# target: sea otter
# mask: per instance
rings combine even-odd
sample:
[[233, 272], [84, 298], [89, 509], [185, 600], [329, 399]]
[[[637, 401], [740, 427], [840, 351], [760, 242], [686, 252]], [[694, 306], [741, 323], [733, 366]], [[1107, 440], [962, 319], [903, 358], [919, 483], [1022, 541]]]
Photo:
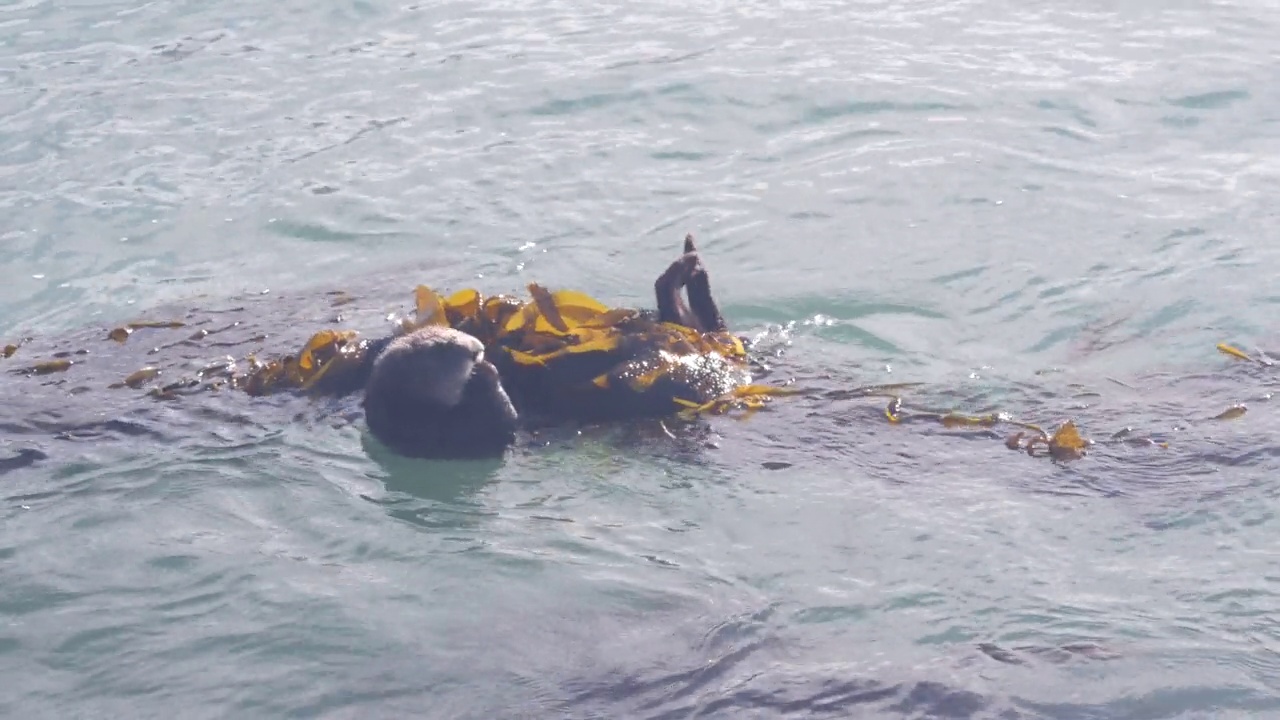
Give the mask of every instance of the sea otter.
[[671, 415], [688, 406], [701, 406], [750, 382], [735, 338], [728, 335], [692, 236], [685, 237], [683, 254], [654, 281], [657, 312], [617, 311], [599, 312], [571, 328], [561, 315], [552, 297], [531, 303], [529, 317], [521, 318], [513, 307], [504, 321], [481, 328], [467, 322], [479, 317], [479, 304], [471, 318], [459, 317], [457, 326], [471, 329], [475, 336], [451, 325], [431, 324], [371, 346], [363, 401], [368, 428], [377, 439], [401, 455], [422, 458], [471, 458], [500, 456], [515, 439], [517, 425], [567, 421], [607, 421]]
[[[415, 316], [402, 319], [392, 334], [365, 338], [354, 330], [330, 329], [299, 335], [316, 322], [383, 322], [384, 310], [358, 308], [343, 291], [326, 294], [331, 303], [301, 305], [280, 295], [246, 294], [227, 310], [192, 309], [161, 319], [138, 321], [106, 331], [91, 327], [59, 337], [23, 339], [5, 346], [0, 388], [8, 399], [0, 425], [10, 437], [88, 438], [143, 434], [168, 442], [177, 423], [198, 425], [199, 415], [213, 413], [234, 424], [258, 424], [264, 409], [233, 401], [228, 394], [297, 395], [338, 399], [312, 405], [314, 413], [347, 415], [345, 397], [362, 401], [370, 433], [399, 454], [423, 458], [500, 457], [513, 442], [517, 431], [576, 421], [587, 423], [758, 405], [769, 390], [751, 385], [744, 342], [727, 332], [692, 237], [686, 237], [682, 254], [653, 282], [657, 311], [608, 307], [583, 294], [566, 290], [552, 292], [530, 284], [531, 300], [502, 295], [482, 298], [476, 290], [461, 290], [444, 299], [423, 285], [415, 289]], [[29, 465], [48, 457], [43, 441], [38, 446], [0, 450], [0, 473]], [[301, 345], [290, 355], [268, 354], [266, 342]], [[331, 317], [338, 306], [344, 317]]]

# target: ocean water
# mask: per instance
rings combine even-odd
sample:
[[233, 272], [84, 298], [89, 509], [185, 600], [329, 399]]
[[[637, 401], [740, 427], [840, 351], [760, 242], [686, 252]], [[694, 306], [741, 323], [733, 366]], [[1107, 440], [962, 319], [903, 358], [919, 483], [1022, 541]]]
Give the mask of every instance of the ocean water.
[[[653, 279], [695, 232], [729, 324], [760, 341], [779, 375], [831, 390], [885, 382], [925, 382], [907, 402], [974, 413], [998, 409], [1047, 426], [1072, 417], [1098, 444], [1081, 460], [1061, 464], [1005, 448], [1003, 431], [884, 421], [884, 398], [782, 400], [750, 419], [714, 418], [677, 442], [610, 429], [566, 433], [491, 463], [427, 463], [394, 458], [368, 438], [351, 407], [227, 397], [214, 406], [160, 410], [148, 432], [75, 439], [33, 432], [12, 417], [42, 403], [112, 417], [120, 397], [98, 390], [78, 396], [10, 373], [26, 355], [6, 359], [0, 459], [36, 449], [44, 459], [0, 476], [0, 713], [7, 717], [851, 718], [1280, 718], [1280, 573], [1274, 539], [1280, 502], [1280, 424], [1271, 401], [1280, 370], [1230, 360], [1214, 343], [1280, 351], [1276, 196], [1280, 193], [1280, 7], [1262, 2], [590, 2], [13, 1], [0, 5], [0, 341], [93, 332], [167, 306], [225, 308], [245, 297], [278, 298], [249, 312], [286, 343], [332, 322], [324, 291], [350, 288], [358, 300], [343, 310], [371, 332], [421, 284], [507, 293], [535, 281], [627, 305], [649, 305]], [[1125, 426], [1169, 448], [1102, 442]], [[1233, 420], [1211, 419], [1236, 402], [1249, 410]]]

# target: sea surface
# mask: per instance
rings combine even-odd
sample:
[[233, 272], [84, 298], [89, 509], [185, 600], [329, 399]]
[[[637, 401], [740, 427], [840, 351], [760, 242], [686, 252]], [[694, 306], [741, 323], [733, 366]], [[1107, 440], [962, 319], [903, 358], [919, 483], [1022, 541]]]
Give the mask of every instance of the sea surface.
[[[413, 286], [520, 293], [529, 282], [585, 291], [613, 305], [650, 306], [653, 280], [694, 232], [729, 324], [756, 340], [779, 378], [827, 390], [916, 381], [903, 406], [1010, 415], [1051, 428], [1071, 418], [1097, 445], [1065, 464], [1005, 447], [1012, 429], [887, 422], [884, 397], [781, 398], [751, 418], [714, 417], [674, 438], [640, 429], [590, 429], [523, 444], [498, 463], [433, 463], [396, 459], [369, 438], [352, 407], [225, 398], [221, 414], [166, 409], [151, 433], [74, 439], [14, 430], [21, 397], [59, 405], [61, 386], [11, 373], [33, 357], [2, 359], [0, 457], [43, 456], [0, 477], [0, 716], [16, 718], [1280, 718], [1280, 412], [1280, 368], [1232, 360], [1214, 344], [1280, 352], [1280, 5], [1252, 0], [650, 1], [6, 0], [0, 17], [0, 341], [94, 333], [165, 306], [228, 308], [241, 297], [278, 298], [259, 318], [284, 343], [340, 323], [323, 293], [346, 288], [369, 333], [411, 301]], [[73, 401], [109, 420], [120, 395], [98, 389]], [[1161, 444], [1110, 442], [1123, 429]]]

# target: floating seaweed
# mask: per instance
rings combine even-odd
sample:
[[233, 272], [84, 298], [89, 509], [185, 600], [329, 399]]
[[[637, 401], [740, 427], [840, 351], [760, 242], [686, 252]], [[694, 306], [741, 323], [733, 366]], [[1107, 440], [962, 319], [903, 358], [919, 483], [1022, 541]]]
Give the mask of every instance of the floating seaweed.
[[697, 389], [701, 402], [671, 395], [671, 410], [689, 416], [705, 413], [721, 414], [739, 408], [751, 413], [761, 408], [766, 398], [797, 391], [748, 383], [719, 392], [716, 383], [732, 373], [746, 379], [747, 353], [741, 340], [728, 332], [703, 332], [678, 324], [658, 321], [640, 311], [628, 308], [611, 308], [584, 293], [571, 290], [550, 291], [537, 284], [530, 284], [528, 301], [500, 295], [486, 299], [473, 289], [463, 290], [444, 298], [424, 285], [415, 288], [415, 320], [402, 322], [402, 329], [409, 330], [431, 324], [447, 325], [479, 338], [490, 352], [505, 354], [517, 368], [547, 369], [564, 360], [592, 355], [603, 358], [627, 357], [627, 348], [647, 348], [642, 357], [624, 360], [565, 389], [583, 393], [619, 391], [639, 396], [653, 393], [659, 398], [676, 387]]
[[1225, 410], [1217, 415], [1212, 417], [1213, 420], [1230, 420], [1238, 418], [1244, 415], [1247, 411], [1247, 407], [1243, 404], [1235, 404]]
[[[1029, 424], [1023, 426], [1038, 432], [1029, 436], [1024, 432], [1018, 432], [1006, 439], [1006, 446], [1012, 449], [1021, 449], [1034, 457], [1039, 448], [1043, 446], [1046, 454], [1054, 460], [1063, 462], [1083, 457], [1090, 442], [1081, 436], [1073, 421], [1067, 419], [1051, 436], [1040, 428]], [[1026, 443], [1022, 442], [1023, 437], [1027, 437]]]
[[1272, 367], [1275, 363], [1264, 355], [1252, 356], [1245, 352], [1233, 346], [1226, 343], [1218, 343], [1216, 347], [1222, 353], [1240, 360], [1254, 363], [1266, 367]]
[[368, 342], [358, 340], [358, 333], [350, 331], [324, 330], [315, 334], [296, 355], [262, 361], [253, 356], [248, 359], [249, 371], [243, 376], [232, 378], [233, 385], [252, 395], [264, 395], [284, 389], [316, 390], [323, 389], [322, 380], [338, 381], [344, 376], [348, 376], [362, 365]]
[[155, 367], [147, 366], [127, 376], [123, 381], [109, 385], [109, 389], [116, 389], [126, 387], [133, 389], [138, 389], [147, 382], [161, 374], [161, 370]]
[[126, 342], [133, 332], [139, 329], [151, 328], [170, 329], [180, 328], [185, 326], [184, 322], [173, 320], [175, 321], [142, 321], [129, 323], [123, 326], [117, 327], [108, 332], [108, 339], [121, 343]]
[[65, 358], [58, 359], [41, 362], [31, 366], [11, 371], [18, 374], [40, 376], [64, 372], [71, 368], [74, 365], [75, 361]]
[[[947, 429], [962, 428], [981, 428], [992, 429], [1002, 425], [1020, 429], [1005, 439], [1007, 448], [1024, 451], [1031, 456], [1046, 456], [1056, 461], [1064, 462], [1084, 457], [1089, 447], [1097, 443], [1082, 436], [1074, 421], [1067, 419], [1050, 434], [1038, 424], [1021, 421], [1004, 412], [997, 412], [981, 415], [970, 415], [952, 411], [943, 412], [927, 410], [904, 411], [904, 404], [896, 392], [902, 386], [872, 386], [858, 389], [861, 396], [885, 395], [891, 398], [884, 412], [890, 424], [899, 424], [906, 420], [934, 420]], [[1123, 443], [1168, 449], [1168, 443], [1148, 436], [1134, 436], [1131, 428], [1125, 428], [1111, 436], [1106, 444]]]

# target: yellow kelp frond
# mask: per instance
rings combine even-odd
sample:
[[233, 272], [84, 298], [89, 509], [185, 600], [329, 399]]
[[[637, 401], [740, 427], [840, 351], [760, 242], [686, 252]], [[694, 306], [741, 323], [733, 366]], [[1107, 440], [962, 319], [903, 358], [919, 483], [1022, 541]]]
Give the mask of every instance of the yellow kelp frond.
[[450, 326], [444, 302], [440, 295], [426, 285], [420, 285], [415, 288], [414, 295], [416, 316], [412, 324], [412, 329], [434, 325], [439, 326]]
[[357, 333], [350, 331], [323, 330], [315, 334], [306, 344], [298, 356], [298, 365], [302, 371], [307, 372], [314, 370], [318, 366], [317, 353], [323, 351], [332, 352], [357, 338]]
[[482, 295], [476, 289], [464, 289], [454, 293], [444, 300], [445, 312], [450, 324], [455, 327], [466, 320], [472, 320], [480, 317], [482, 302]]
[[1064, 461], [1083, 457], [1088, 443], [1086, 439], [1081, 436], [1073, 421], [1067, 419], [1055, 432], [1049, 440], [1048, 445], [1050, 455], [1056, 460]]
[[365, 344], [358, 341], [358, 334], [352, 331], [323, 330], [312, 336], [296, 356], [288, 356], [263, 362], [250, 355], [249, 360], [250, 370], [243, 376], [235, 378], [235, 385], [252, 395], [264, 395], [284, 389], [310, 390], [326, 377], [336, 379], [339, 374], [353, 370], [361, 365], [365, 351]]
[[[1006, 439], [1006, 446], [1015, 450], [1024, 450], [1028, 455], [1035, 456], [1038, 448], [1044, 446], [1047, 455], [1055, 460], [1063, 462], [1078, 459], [1084, 456], [1087, 448], [1092, 442], [1082, 437], [1073, 421], [1067, 420], [1051, 436], [1038, 426], [1020, 423], [1013, 423], [1032, 430], [1035, 434], [1028, 437], [1026, 432], [1019, 432]], [[1027, 441], [1023, 443], [1023, 437], [1027, 437]]]
[[571, 354], [599, 352], [611, 352], [618, 349], [621, 337], [617, 332], [608, 330], [593, 330], [580, 328], [569, 339], [549, 340], [540, 335], [525, 336], [525, 349], [506, 348], [506, 350], [517, 363], [523, 365], [543, 365], [550, 361]]
[[1225, 343], [1218, 343], [1216, 347], [1220, 352], [1239, 359], [1252, 362], [1253, 358], [1241, 350]]
[[689, 419], [702, 414], [722, 415], [734, 410], [744, 410], [748, 416], [763, 408], [772, 397], [799, 395], [803, 393], [802, 389], [791, 387], [772, 386], [757, 384], [751, 384], [738, 387], [710, 401], [700, 404], [680, 398], [673, 398], [676, 403], [684, 407], [679, 416]]
[[583, 321], [581, 327], [594, 329], [617, 328], [636, 319], [640, 316], [639, 311], [631, 308], [613, 308]]
[[482, 317], [484, 321], [494, 328], [502, 328], [511, 316], [523, 307], [523, 303], [516, 298], [504, 295], [499, 295], [486, 299], [483, 303]]
[[399, 322], [399, 330], [406, 333], [428, 326], [444, 326], [453, 328], [472, 335], [487, 345], [503, 334], [502, 327], [513, 313], [523, 308], [524, 303], [502, 295], [485, 299], [479, 291], [469, 288], [457, 291], [445, 298], [428, 286], [418, 285], [414, 292], [415, 315], [412, 319], [406, 318]]
[[522, 332], [533, 332], [561, 336], [567, 335], [578, 328], [588, 324], [592, 327], [599, 329], [610, 326], [601, 323], [600, 319], [612, 313], [609, 308], [593, 298], [581, 292], [566, 290], [551, 292], [536, 283], [532, 283], [527, 287], [533, 300], [524, 304], [519, 310], [508, 317], [501, 329], [502, 334]]
[[1219, 352], [1244, 361], [1251, 362], [1270, 368], [1273, 364], [1271, 360], [1265, 357], [1258, 357], [1252, 356], [1237, 348], [1226, 343], [1218, 343], [1216, 347]]
[[[619, 363], [626, 360], [625, 348], [639, 348], [651, 350], [658, 356], [645, 361], [651, 365], [641, 372], [632, 372], [625, 378], [635, 392], [644, 392], [661, 378], [668, 377], [682, 361], [712, 354], [740, 361], [745, 359], [746, 353], [740, 340], [728, 333], [704, 333], [677, 324], [657, 322], [630, 308], [610, 308], [586, 294], [571, 290], [550, 291], [536, 284], [530, 284], [528, 288], [532, 299], [508, 310], [505, 321], [496, 333], [482, 341], [502, 340], [502, 347], [518, 365], [541, 365], [572, 354], [619, 352]], [[609, 379], [593, 383], [602, 388], [608, 387]]]
[[459, 290], [446, 299], [424, 284], [415, 289], [415, 319], [401, 322], [401, 329], [406, 332], [428, 325], [446, 325], [473, 335], [488, 346], [503, 340], [503, 347], [519, 365], [539, 365], [570, 354], [615, 351], [621, 347], [623, 336], [634, 337], [638, 343], [680, 355], [696, 356], [713, 353], [730, 359], [745, 360], [747, 353], [740, 339], [728, 332], [704, 333], [676, 324], [645, 319], [640, 311], [629, 308], [611, 308], [585, 293], [573, 290], [551, 291], [536, 283], [529, 283], [530, 300], [524, 301], [505, 296], [485, 298], [475, 289]]
[[747, 357], [747, 352], [740, 338], [730, 333], [724, 332], [704, 334], [701, 339], [717, 352], [727, 357], [740, 359]]

